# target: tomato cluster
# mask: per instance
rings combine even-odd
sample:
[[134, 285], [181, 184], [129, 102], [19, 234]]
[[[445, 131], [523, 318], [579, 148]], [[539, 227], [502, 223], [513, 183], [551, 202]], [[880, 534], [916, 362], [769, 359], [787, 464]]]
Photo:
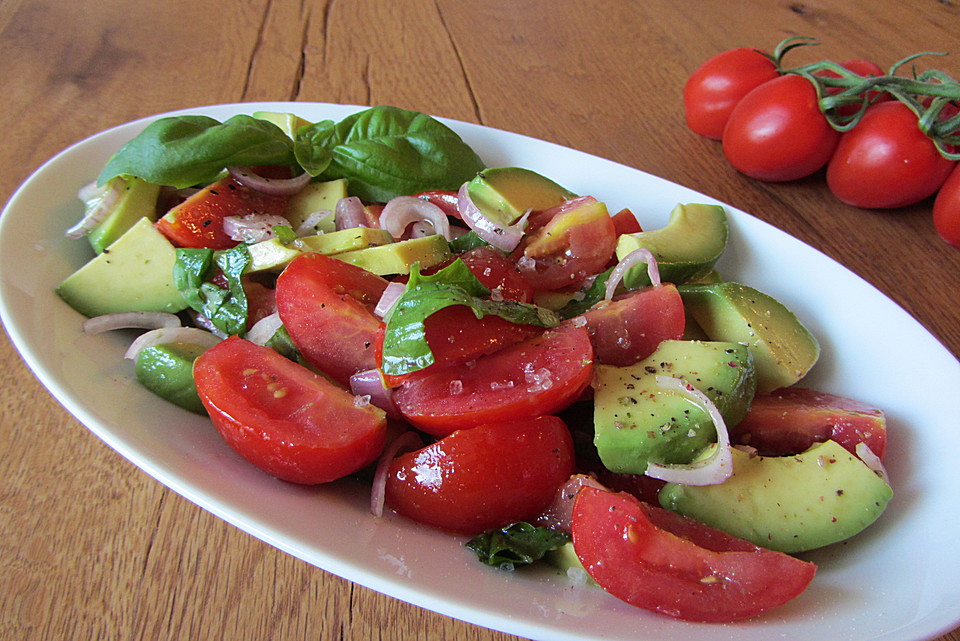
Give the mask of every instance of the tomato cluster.
[[847, 205], [867, 209], [893, 209], [915, 204], [935, 195], [934, 220], [937, 231], [949, 244], [960, 248], [960, 173], [956, 143], [960, 141], [960, 84], [935, 69], [908, 79], [894, 75], [900, 61], [888, 73], [869, 60], [850, 60], [838, 64], [827, 61], [786, 70], [782, 65], [783, 42], [773, 55], [760, 50], [742, 48], [726, 51], [704, 62], [689, 78], [683, 91], [687, 125], [698, 134], [722, 141], [723, 153], [730, 164], [741, 173], [759, 180], [777, 182], [799, 180], [825, 169], [826, 182], [833, 194]]

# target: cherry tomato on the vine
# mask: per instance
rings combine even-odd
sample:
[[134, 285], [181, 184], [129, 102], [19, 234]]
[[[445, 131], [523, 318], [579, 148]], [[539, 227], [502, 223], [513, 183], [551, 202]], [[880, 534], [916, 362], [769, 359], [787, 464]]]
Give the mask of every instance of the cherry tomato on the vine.
[[[842, 67], [865, 78], [885, 75], [885, 71], [872, 61], [860, 59], [853, 59], [839, 63]], [[861, 107], [861, 103], [852, 103], [838, 107], [836, 111], [840, 116], [850, 116], [856, 113]], [[866, 97], [875, 102], [880, 102], [891, 99], [891, 95], [887, 93], [878, 91], [868, 91]], [[814, 74], [822, 77], [831, 78], [838, 78], [840, 75], [830, 70], [824, 70]], [[828, 87], [825, 93], [830, 94], [840, 93], [841, 87]]]
[[843, 134], [827, 169], [827, 183], [832, 192], [843, 202], [856, 207], [875, 209], [898, 208], [916, 203], [934, 194], [944, 182], [955, 163], [943, 157], [930, 138], [919, 129], [917, 115], [906, 105], [898, 101], [890, 101], [871, 106], [856, 126]]
[[816, 90], [812, 82], [800, 76], [787, 74], [761, 85], [745, 96], [734, 109], [723, 133], [723, 148], [726, 158], [734, 168], [750, 177], [767, 181], [788, 181], [803, 178], [819, 170], [828, 162], [841, 135], [830, 126], [820, 109]]
[[779, 73], [776, 65], [770, 57], [755, 49], [739, 48], [723, 52], [707, 60], [691, 74], [684, 87], [684, 104], [687, 125], [695, 132], [707, 137], [719, 140], [722, 136], [724, 127], [734, 107], [745, 95], [758, 86], [777, 77]]
[[954, 168], [938, 192], [933, 207], [933, 220], [937, 231], [944, 240], [954, 247], [960, 249], [960, 166]]

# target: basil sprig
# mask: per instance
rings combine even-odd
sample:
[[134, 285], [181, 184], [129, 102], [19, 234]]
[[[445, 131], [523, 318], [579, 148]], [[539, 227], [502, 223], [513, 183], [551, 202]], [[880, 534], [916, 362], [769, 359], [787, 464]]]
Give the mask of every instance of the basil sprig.
[[[251, 257], [245, 245], [239, 245], [232, 249], [221, 251], [199, 248], [178, 248], [174, 270], [174, 282], [191, 308], [204, 316], [226, 335], [245, 334], [248, 314], [248, 303], [241, 279], [241, 275], [251, 262]], [[227, 289], [210, 281], [220, 273], [227, 282]]]
[[512, 570], [519, 566], [531, 564], [540, 559], [548, 552], [559, 548], [571, 540], [566, 532], [524, 522], [519, 522], [504, 528], [489, 531], [475, 537], [466, 543], [466, 547], [475, 552], [482, 563], [507, 570]]
[[230, 165], [274, 165], [289, 166], [324, 180], [347, 178], [351, 194], [364, 200], [384, 202], [395, 196], [413, 194], [430, 189], [455, 189], [485, 167], [482, 160], [451, 128], [423, 113], [381, 105], [355, 113], [338, 122], [327, 120], [300, 127], [292, 139], [273, 123], [245, 115], [234, 116], [223, 122], [204, 116], [176, 116], [157, 119], [120, 149], [108, 162], [97, 180], [102, 185], [117, 175], [135, 176], [152, 183], [182, 188], [209, 182]]
[[386, 324], [382, 357], [384, 374], [401, 375], [425, 368], [434, 363], [434, 356], [426, 340], [425, 319], [437, 311], [452, 305], [465, 305], [471, 308], [479, 319], [491, 313], [517, 324], [526, 324], [549, 328], [559, 324], [559, 318], [554, 312], [534, 305], [506, 300], [493, 300], [489, 298], [491, 292], [473, 274], [461, 259], [456, 260], [433, 275], [425, 276], [420, 273], [418, 264], [414, 264], [406, 287], [385, 318]]

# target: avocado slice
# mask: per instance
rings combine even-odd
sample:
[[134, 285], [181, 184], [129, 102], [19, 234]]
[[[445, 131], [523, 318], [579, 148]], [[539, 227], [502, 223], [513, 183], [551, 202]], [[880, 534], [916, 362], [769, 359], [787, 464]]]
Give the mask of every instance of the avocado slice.
[[893, 495], [891, 486], [858, 458], [833, 441], [829, 440], [814, 445], [802, 454], [779, 457], [754, 456], [733, 448], [733, 475], [722, 484], [709, 486], [684, 486], [669, 482], [660, 492], [659, 499], [663, 507], [769, 549], [789, 553], [803, 552], [844, 540], [858, 533], [878, 519]]
[[63, 281], [56, 289], [61, 298], [77, 311], [91, 317], [113, 312], [134, 311], [152, 311], [179, 312], [188, 306], [174, 283], [173, 270], [176, 260], [176, 249], [155, 227], [150, 219], [142, 218], [115, 242]]
[[290, 138], [294, 138], [297, 130], [301, 127], [312, 123], [294, 114], [285, 112], [255, 111], [252, 115], [254, 118], [270, 122], [282, 129]]
[[765, 393], [794, 384], [806, 375], [819, 358], [820, 350], [819, 342], [791, 311], [774, 298], [751, 287], [733, 282], [721, 282], [709, 284], [685, 285], [678, 288], [688, 313], [711, 340], [740, 342], [749, 345], [756, 361], [758, 393]]
[[[289, 220], [291, 225], [295, 230], [300, 228], [311, 214], [320, 210], [334, 211], [340, 199], [347, 197], [347, 179], [338, 179], [324, 182], [310, 182], [301, 190], [291, 197], [284, 212], [284, 216]], [[314, 228], [315, 233], [329, 233], [335, 231], [335, 217], [331, 215], [322, 219]]]
[[291, 261], [303, 252], [314, 252], [330, 255], [388, 244], [395, 241], [389, 231], [383, 229], [358, 227], [312, 236], [302, 237], [286, 245], [277, 238], [251, 244], [247, 248], [251, 256], [251, 262], [246, 271], [249, 273], [281, 270]]
[[594, 444], [605, 467], [615, 473], [644, 474], [650, 462], [673, 464], [689, 463], [703, 449], [716, 441], [716, 430], [710, 417], [685, 397], [674, 391], [660, 388], [655, 379], [658, 374], [684, 379], [711, 399], [730, 426], [739, 422], [747, 412], [755, 390], [756, 378], [752, 356], [746, 347], [738, 343], [666, 340], [651, 356], [633, 365], [622, 367], [599, 365], [595, 366], [594, 397]]
[[[105, 218], [88, 234], [87, 238], [95, 252], [99, 254], [109, 245], [115, 241], [143, 217], [155, 222], [158, 216], [157, 205], [161, 186], [134, 177], [114, 177], [97, 193], [102, 194], [114, 189], [120, 190], [120, 196]], [[93, 201], [87, 203], [87, 208], [96, 207], [99, 203], [99, 197]]]
[[533, 171], [517, 167], [486, 168], [479, 173], [468, 183], [467, 190], [469, 197], [483, 215], [499, 226], [506, 227], [513, 223], [529, 210], [541, 211], [561, 204], [577, 195], [553, 181]]
[[[678, 285], [710, 276], [715, 264], [725, 250], [728, 242], [728, 223], [725, 210], [720, 206], [701, 204], [678, 204], [672, 211], [667, 225], [659, 229], [620, 235], [616, 250], [618, 260], [622, 260], [630, 253], [641, 248], [648, 249], [656, 258], [661, 279]], [[628, 270], [624, 277], [624, 285], [630, 290], [651, 284], [646, 265], [637, 265]]]
[[441, 264], [452, 256], [448, 241], [440, 234], [394, 242], [383, 245], [334, 254], [334, 258], [356, 265], [381, 276], [410, 273], [411, 266], [415, 263], [419, 263], [422, 270]]
[[144, 348], [137, 354], [135, 369], [137, 379], [145, 387], [160, 397], [194, 413], [205, 415], [206, 411], [198, 395], [193, 376], [193, 363], [204, 350], [201, 346], [183, 343], [171, 343]]

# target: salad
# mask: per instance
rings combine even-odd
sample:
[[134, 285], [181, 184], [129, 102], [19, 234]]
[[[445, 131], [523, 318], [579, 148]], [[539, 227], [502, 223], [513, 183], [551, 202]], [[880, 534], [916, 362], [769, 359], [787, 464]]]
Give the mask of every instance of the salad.
[[431, 527], [470, 537], [468, 546], [490, 565], [513, 567], [545, 559], [635, 605], [686, 620], [723, 622], [756, 616], [797, 596], [814, 578], [815, 566], [793, 555], [847, 539], [877, 520], [892, 495], [881, 466], [887, 439], [881, 410], [801, 385], [820, 353], [816, 339], [783, 304], [745, 284], [728, 282], [712, 268], [726, 247], [727, 227], [722, 207], [678, 204], [665, 228], [645, 231], [630, 211], [608, 212], [601, 195], [579, 195], [526, 167], [489, 167], [453, 132], [427, 115], [379, 106], [335, 122], [308, 123], [290, 114], [260, 113], [219, 122], [205, 117], [161, 118], [114, 155], [95, 182], [81, 192], [86, 214], [68, 233], [89, 240], [95, 257], [59, 285], [60, 297], [88, 318], [86, 332], [136, 327], [144, 330], [127, 353], [143, 386], [188, 410], [206, 414], [231, 448], [265, 472], [291, 483], [319, 484], [354, 475], [370, 477], [373, 514], [389, 509]]

